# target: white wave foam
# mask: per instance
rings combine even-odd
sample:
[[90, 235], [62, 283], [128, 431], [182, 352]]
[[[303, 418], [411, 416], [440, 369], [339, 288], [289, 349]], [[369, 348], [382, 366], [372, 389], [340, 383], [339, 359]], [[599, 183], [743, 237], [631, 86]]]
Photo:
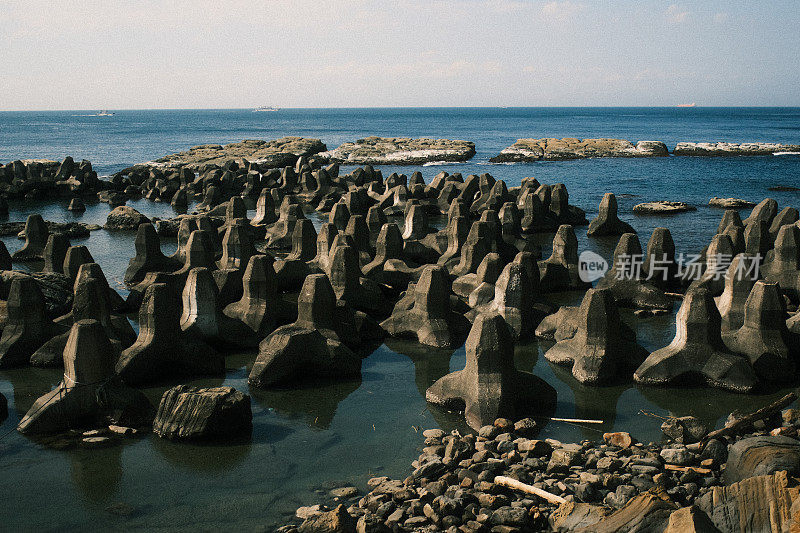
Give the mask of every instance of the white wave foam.
[[784, 152], [775, 152], [772, 154], [776, 156], [795, 155], [800, 155], [800, 152], [794, 151], [788, 151]]
[[423, 166], [433, 166], [452, 165], [463, 164], [463, 162], [441, 161], [430, 161], [432, 162], [427, 162], [422, 165]]

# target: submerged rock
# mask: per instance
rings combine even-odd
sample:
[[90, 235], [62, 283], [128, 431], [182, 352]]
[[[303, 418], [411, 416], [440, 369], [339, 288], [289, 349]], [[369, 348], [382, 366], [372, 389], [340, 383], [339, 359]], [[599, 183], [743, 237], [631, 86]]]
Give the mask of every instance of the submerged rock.
[[249, 434], [252, 428], [252, 414], [249, 396], [230, 387], [217, 387], [205, 388], [179, 385], [166, 391], [163, 395], [153, 423], [153, 431], [160, 437], [175, 440], [227, 438], [237, 437], [243, 434]]

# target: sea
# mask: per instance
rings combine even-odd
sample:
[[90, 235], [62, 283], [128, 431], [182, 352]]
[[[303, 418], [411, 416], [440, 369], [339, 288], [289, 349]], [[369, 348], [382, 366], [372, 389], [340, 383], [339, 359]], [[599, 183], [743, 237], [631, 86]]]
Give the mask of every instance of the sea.
[[[330, 383], [313, 382], [271, 391], [250, 390], [246, 380], [256, 352], [229, 354], [224, 378], [191, 380], [197, 385], [234, 387], [252, 396], [253, 426], [251, 438], [224, 444], [175, 443], [148, 434], [105, 449], [51, 450], [15, 432], [15, 426], [37, 398], [57, 386], [62, 373], [54, 369], [24, 368], [0, 371], [0, 391], [8, 400], [8, 417], [0, 426], [0, 528], [7, 530], [269, 530], [290, 520], [297, 507], [317, 503], [333, 488], [353, 484], [363, 492], [372, 476], [406, 477], [422, 446], [424, 428], [467, 431], [461, 417], [426, 405], [425, 389], [442, 375], [465, 366], [465, 350], [435, 350], [392, 338], [364, 359], [361, 378]], [[675, 157], [644, 159], [597, 159], [493, 165], [488, 160], [519, 138], [562, 137], [661, 140], [671, 149], [680, 141], [774, 142], [800, 144], [800, 108], [635, 108], [439, 108], [289, 109], [256, 113], [251, 110], [117, 110], [113, 116], [93, 116], [97, 111], [0, 112], [0, 163], [29, 158], [90, 160], [100, 176], [200, 144], [297, 136], [319, 138], [330, 148], [368, 136], [449, 138], [474, 141], [477, 153], [470, 162], [381, 168], [383, 174], [421, 172], [427, 182], [440, 171], [491, 175], [513, 186], [529, 175], [544, 183], [565, 183], [571, 202], [595, 217], [603, 193], [616, 193], [621, 218], [633, 225], [644, 245], [655, 227], [670, 228], [679, 253], [698, 253], [714, 234], [723, 211], [707, 206], [711, 197], [736, 197], [756, 202], [770, 196], [783, 206], [800, 207], [800, 191], [768, 191], [773, 185], [800, 187], [800, 155], [741, 157]], [[626, 431], [642, 442], [660, 441], [662, 417], [694, 415], [713, 427], [721, 427], [731, 410], [755, 410], [788, 391], [784, 388], [767, 388], [749, 396], [708, 389], [640, 387], [632, 383], [604, 388], [580, 385], [568, 369], [551, 365], [541, 356], [550, 345], [534, 341], [515, 347], [515, 365], [543, 378], [558, 391], [557, 417], [600, 420], [599, 424], [543, 422], [540, 437], [569, 442], [600, 439], [605, 431]], [[134, 250], [134, 234], [98, 231], [72, 244], [85, 244], [117, 290], [125, 294], [122, 276]], [[67, 200], [30, 201], [12, 200], [7, 221], [24, 221], [29, 213], [41, 213], [46, 220], [104, 224], [110, 206], [90, 201], [84, 214], [66, 211]], [[674, 314], [644, 319], [623, 311], [623, 318], [636, 330], [639, 343], [651, 351], [669, 344], [675, 333]], [[654, 200], [683, 201], [695, 206], [697, 211], [667, 216], [633, 215], [633, 205]], [[577, 229], [580, 250], [593, 250], [609, 260], [617, 239], [587, 239], [585, 227]], [[168, 204], [134, 200], [128, 204], [152, 218], [177, 215]], [[554, 304], [578, 305], [581, 293], [551, 295]], [[172, 383], [143, 389], [155, 405]], [[2, 237], [11, 253], [23, 245], [17, 238]], [[165, 254], [175, 251], [175, 240], [161, 239]]]

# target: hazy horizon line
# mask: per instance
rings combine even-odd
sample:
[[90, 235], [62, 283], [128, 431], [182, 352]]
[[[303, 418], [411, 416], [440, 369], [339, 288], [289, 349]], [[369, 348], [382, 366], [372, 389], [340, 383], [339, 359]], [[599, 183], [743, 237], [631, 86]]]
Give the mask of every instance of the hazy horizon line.
[[[526, 106], [522, 105], [506, 106], [359, 106], [347, 107], [341, 106], [323, 107], [311, 106], [289, 107], [280, 107], [277, 111], [286, 110], [351, 110], [374, 109], [632, 109], [727, 109], [800, 109], [800, 105], [696, 105], [677, 104], [673, 105], [654, 105], [650, 106], [634, 105], [605, 106], [601, 105], [564, 105]], [[74, 112], [102, 110], [109, 111], [237, 111], [253, 110], [261, 106], [245, 107], [173, 107], [91, 108], [56, 109], [0, 109], [0, 113], [41, 112]]]

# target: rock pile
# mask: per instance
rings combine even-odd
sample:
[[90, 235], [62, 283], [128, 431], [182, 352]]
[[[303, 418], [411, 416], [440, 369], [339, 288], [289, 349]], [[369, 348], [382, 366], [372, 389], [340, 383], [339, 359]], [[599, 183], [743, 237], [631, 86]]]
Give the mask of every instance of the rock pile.
[[[799, 502], [795, 476], [800, 468], [800, 441], [796, 438], [800, 424], [792, 409], [776, 419], [776, 411], [769, 409], [738, 432], [732, 422], [717, 436], [703, 434], [701, 443], [688, 445], [671, 439], [662, 444], [640, 444], [627, 433], [606, 433], [600, 442], [585, 441], [575, 444], [536, 439], [537, 423], [530, 418], [515, 422], [501, 418], [480, 428], [477, 434], [446, 433], [438, 428], [424, 431], [424, 447], [409, 476], [401, 481], [378, 476], [367, 481], [370, 491], [362, 497], [355, 491], [331, 491], [329, 502], [298, 509], [296, 523], [277, 529], [283, 533], [320, 531], [334, 523], [340, 531], [388, 531], [397, 530], [465, 532], [513, 531], [739, 531], [743, 519], [756, 530], [787, 530], [794, 519], [790, 509]], [[326, 503], [338, 505], [331, 511]]]

